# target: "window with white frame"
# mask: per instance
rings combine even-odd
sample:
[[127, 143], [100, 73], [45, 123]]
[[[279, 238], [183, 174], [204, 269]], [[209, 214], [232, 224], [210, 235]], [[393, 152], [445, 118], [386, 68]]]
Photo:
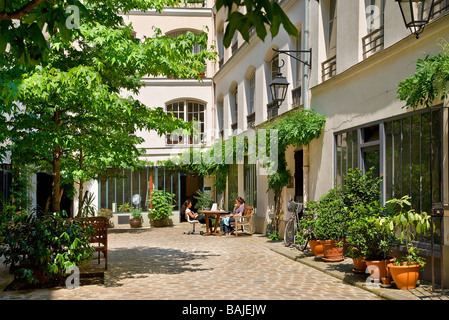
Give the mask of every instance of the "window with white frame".
[[254, 69], [251, 74], [249, 78], [249, 93], [248, 114], [251, 114], [255, 112], [255, 85], [256, 81], [255, 76], [255, 69]]
[[175, 144], [179, 145], [190, 144], [197, 144], [205, 142], [205, 105], [201, 102], [186, 100], [182, 100], [175, 102], [171, 103], [166, 106], [166, 113], [172, 113], [177, 118], [187, 122], [193, 122], [196, 129], [193, 136], [189, 136], [181, 130], [177, 130], [166, 135], [166, 144]]
[[[178, 30], [170, 32], [169, 31], [166, 35], [169, 37], [175, 38], [179, 37], [179, 36], [187, 33], [188, 31], [193, 33], [196, 34], [201, 34], [197, 31], [193, 30], [189, 30], [181, 29], [183, 30]], [[192, 48], [192, 52], [193, 54], [197, 54], [201, 52], [204, 48], [201, 46], [197, 44], [194, 44]], [[203, 71], [201, 74], [205, 74], [207, 65], [205, 64]]]
[[238, 87], [237, 84], [233, 90], [232, 89], [231, 96], [231, 117], [232, 121], [231, 128], [233, 130], [237, 129], [238, 123]]

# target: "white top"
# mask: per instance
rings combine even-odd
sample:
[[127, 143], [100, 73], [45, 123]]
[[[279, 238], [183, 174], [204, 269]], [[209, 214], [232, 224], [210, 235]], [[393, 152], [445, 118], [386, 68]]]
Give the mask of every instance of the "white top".
[[[185, 213], [188, 214], [192, 212], [189, 208], [186, 208]], [[194, 217], [196, 216], [195, 214]], [[189, 216], [190, 216], [190, 215], [189, 214]]]

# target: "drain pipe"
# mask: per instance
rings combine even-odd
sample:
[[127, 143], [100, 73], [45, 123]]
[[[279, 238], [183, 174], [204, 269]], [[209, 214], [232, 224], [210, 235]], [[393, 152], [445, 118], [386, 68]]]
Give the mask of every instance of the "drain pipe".
[[[303, 203], [309, 202], [309, 146], [303, 146]], [[303, 101], [303, 108], [306, 110], [310, 109], [309, 102], [308, 82], [309, 78], [309, 69], [305, 64], [303, 67], [302, 89]], [[303, 48], [309, 48], [309, 0], [304, 0], [304, 14], [303, 37]], [[307, 57], [305, 61], [308, 63], [312, 58], [311, 56], [305, 55]]]

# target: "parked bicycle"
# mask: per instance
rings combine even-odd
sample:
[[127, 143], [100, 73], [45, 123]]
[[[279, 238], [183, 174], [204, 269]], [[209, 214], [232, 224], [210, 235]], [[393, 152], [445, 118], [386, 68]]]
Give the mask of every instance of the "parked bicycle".
[[304, 212], [304, 203], [295, 202], [291, 199], [286, 207], [288, 211], [293, 213], [292, 217], [287, 221], [284, 233], [284, 245], [288, 247], [292, 245], [297, 247], [299, 250], [304, 251], [308, 244], [308, 236], [301, 237], [301, 241], [297, 241], [297, 234], [302, 233], [307, 234], [306, 230], [302, 230], [299, 225], [300, 218], [302, 219]]

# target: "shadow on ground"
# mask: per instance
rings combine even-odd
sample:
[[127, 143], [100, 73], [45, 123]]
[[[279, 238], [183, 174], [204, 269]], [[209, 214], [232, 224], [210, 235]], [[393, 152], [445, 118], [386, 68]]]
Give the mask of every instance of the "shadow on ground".
[[105, 275], [106, 277], [105, 286], [121, 286], [120, 282], [125, 279], [132, 278], [145, 278], [152, 274], [178, 274], [186, 272], [195, 272], [209, 270], [209, 268], [201, 268], [202, 261], [214, 256], [220, 256], [207, 251], [197, 251], [193, 252], [174, 249], [155, 247], [142, 247], [131, 248], [116, 248], [109, 250], [109, 256], [108, 269]]

